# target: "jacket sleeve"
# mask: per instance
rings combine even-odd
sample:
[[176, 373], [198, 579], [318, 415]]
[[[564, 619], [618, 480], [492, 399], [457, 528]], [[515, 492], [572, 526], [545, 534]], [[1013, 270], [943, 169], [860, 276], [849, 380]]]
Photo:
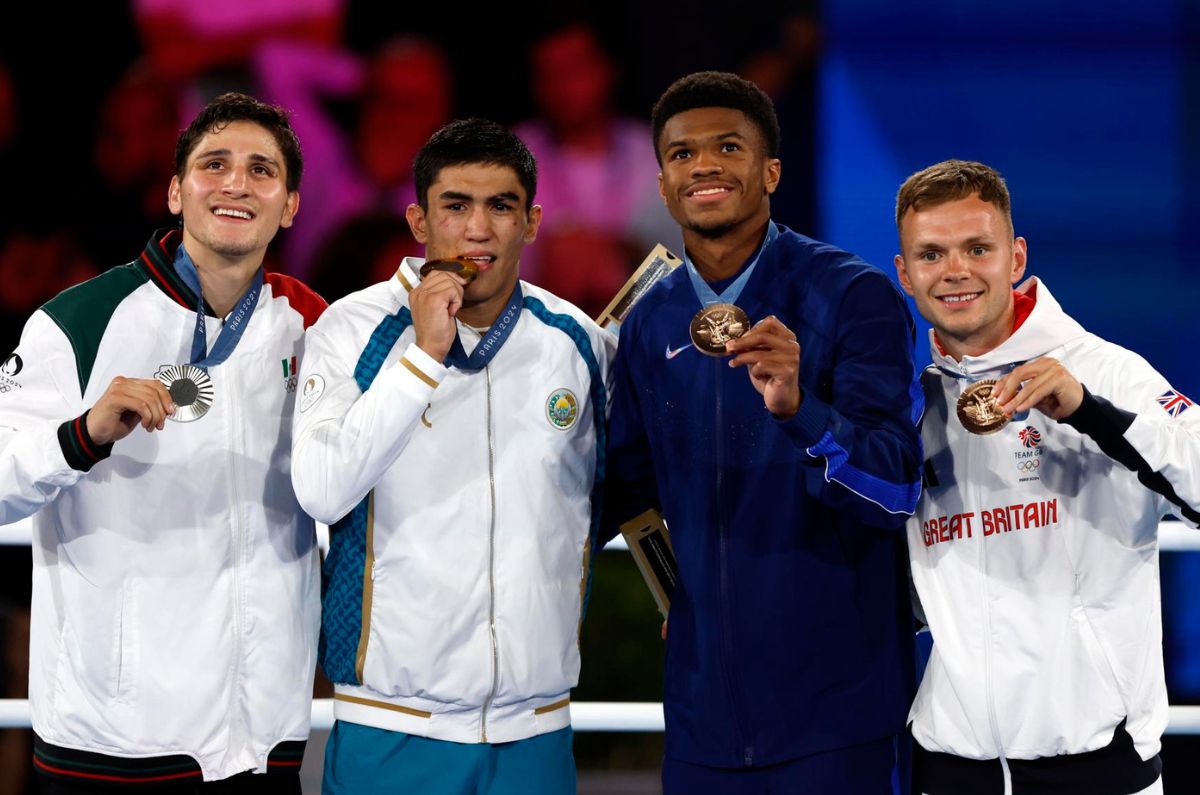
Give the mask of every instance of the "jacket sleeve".
[[371, 490], [401, 454], [440, 381], [444, 378], [447, 370], [412, 342], [398, 361], [382, 369], [364, 393], [355, 378], [356, 355], [345, 346], [339, 346], [327, 332], [329, 313], [305, 333], [305, 353], [300, 375], [301, 388], [293, 420], [292, 477], [297, 499], [306, 512], [321, 523], [332, 524], [345, 515]]
[[1143, 485], [1159, 495], [1163, 514], [1172, 513], [1193, 526], [1200, 526], [1200, 429], [1200, 409], [1178, 392], [1141, 357], [1123, 350], [1122, 356], [1111, 362], [1112, 377], [1093, 386], [1098, 391], [1108, 391], [1108, 396], [1095, 395], [1086, 384], [1083, 404], [1072, 415], [1061, 421], [1092, 439], [1104, 453], [1134, 473]]
[[27, 322], [18, 348], [6, 361], [0, 381], [0, 524], [7, 524], [33, 514], [79, 480], [95, 464], [111, 453], [112, 445], [97, 446], [86, 432], [86, 411], [80, 416], [82, 400], [73, 348], [61, 328], [44, 312], [38, 311]]
[[832, 364], [831, 402], [827, 403], [806, 387], [798, 414], [780, 424], [812, 464], [808, 479], [809, 491], [838, 512], [847, 512], [871, 526], [902, 529], [906, 516], [914, 511], [920, 491], [921, 448], [917, 424], [924, 403], [913, 367], [914, 326], [902, 295], [882, 273], [871, 271], [853, 280], [843, 295], [839, 310]]
[[637, 353], [636, 334], [628, 320], [621, 328], [621, 342], [618, 346], [613, 367], [611, 407], [607, 445], [605, 498], [600, 529], [600, 548], [617, 535], [621, 524], [652, 508], [662, 510], [657, 491], [649, 440], [630, 361]]

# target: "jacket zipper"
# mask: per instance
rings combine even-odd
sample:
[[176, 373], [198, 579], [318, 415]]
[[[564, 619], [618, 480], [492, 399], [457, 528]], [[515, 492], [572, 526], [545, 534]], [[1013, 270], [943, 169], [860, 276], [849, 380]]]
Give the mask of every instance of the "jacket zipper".
[[487, 743], [487, 714], [498, 687], [498, 642], [495, 623], [495, 588], [494, 567], [496, 503], [494, 464], [495, 459], [492, 414], [492, 387], [489, 367], [485, 365], [484, 370], [486, 385], [486, 432], [488, 443], [488, 460], [490, 511], [488, 542], [488, 562], [489, 612], [488, 623], [492, 655], [491, 659], [492, 673], [490, 691], [483, 705], [481, 723], [481, 742]]
[[[241, 475], [237, 462], [238, 456], [231, 453], [239, 449], [236, 429], [236, 400], [226, 400], [227, 412], [227, 429], [229, 436], [230, 465], [227, 469], [231, 496], [230, 513], [231, 541], [233, 553], [233, 597], [234, 603], [233, 620], [235, 632], [234, 669], [232, 701], [234, 725], [245, 729], [244, 718], [237, 696], [239, 692], [243, 658], [243, 635], [245, 631], [243, 580], [245, 533], [240, 522], [241, 502], [238, 486]], [[229, 367], [227, 372], [223, 373], [228, 395], [238, 394], [235, 372]]]
[[[988, 586], [987, 549], [987, 539], [981, 535], [979, 545], [981, 578], [984, 639], [984, 672], [985, 696], [989, 725], [1001, 767], [1004, 787], [1004, 795], [1012, 795], [1011, 775], [1007, 762], [1004, 746], [998, 724], [995, 706], [991, 668], [991, 656], [992, 634], [990, 618], [990, 594]], [[973, 473], [974, 456], [969, 453], [975, 445], [968, 445], [967, 470]], [[983, 439], [972, 441], [982, 444], [987, 444]]]
[[722, 369], [723, 359], [714, 360], [716, 393], [714, 435], [714, 447], [716, 463], [716, 512], [719, 553], [721, 626], [723, 638], [722, 661], [737, 743], [743, 766], [748, 767], [753, 766], [753, 748], [745, 745], [734, 684], [734, 674], [730, 667], [734, 658], [732, 650], [732, 628], [730, 619], [729, 598], [730, 589], [727, 556], [727, 533], [725, 523], [723, 461], [724, 457], [723, 416], [723, 384]]

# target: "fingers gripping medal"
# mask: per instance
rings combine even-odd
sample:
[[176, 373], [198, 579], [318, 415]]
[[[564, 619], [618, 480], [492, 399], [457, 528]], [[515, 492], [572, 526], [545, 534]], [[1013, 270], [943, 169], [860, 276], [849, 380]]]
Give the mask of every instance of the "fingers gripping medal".
[[478, 275], [478, 266], [474, 261], [463, 258], [450, 258], [448, 259], [437, 259], [426, 262], [421, 266], [419, 273], [422, 279], [426, 278], [432, 271], [445, 271], [457, 274], [469, 283]]
[[994, 395], [995, 379], [986, 379], [975, 382], [965, 389], [958, 399], [956, 408], [958, 417], [963, 426], [972, 434], [985, 435], [998, 431], [1009, 422], [1009, 418], [1000, 410]]
[[689, 331], [691, 339], [697, 350], [707, 355], [719, 357], [729, 355], [725, 345], [730, 341], [742, 336], [750, 329], [750, 323], [747, 314], [739, 307], [730, 303], [716, 303], [705, 307], [692, 318]]
[[208, 412], [213, 402], [214, 389], [212, 381], [205, 371], [192, 364], [162, 366], [154, 376], [167, 388], [176, 407], [175, 413], [170, 415], [170, 419], [181, 422], [189, 422], [198, 419]]

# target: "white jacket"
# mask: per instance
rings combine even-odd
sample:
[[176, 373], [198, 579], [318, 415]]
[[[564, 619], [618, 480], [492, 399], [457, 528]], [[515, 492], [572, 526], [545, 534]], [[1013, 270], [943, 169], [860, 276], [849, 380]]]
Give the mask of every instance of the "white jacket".
[[[210, 413], [191, 423], [168, 421], [162, 432], [137, 429], [107, 452], [90, 444], [92, 456], [81, 456], [76, 418], [93, 405], [115, 376], [150, 378], [162, 365], [188, 362], [196, 313], [171, 295], [194, 300], [170, 267], [172, 245], [152, 240], [142, 261], [119, 267], [60, 295], [30, 317], [16, 353], [6, 361], [0, 381], [0, 523], [34, 514], [30, 698], [33, 728], [45, 742], [66, 748], [129, 758], [184, 754], [196, 758], [207, 781], [253, 769], [264, 772], [273, 746], [308, 736], [318, 617], [318, 560], [313, 522], [300, 512], [289, 479], [290, 411], [295, 388], [286, 371], [301, 353], [306, 311], [314, 317], [324, 303], [291, 279], [270, 275], [240, 343], [227, 361], [210, 369], [216, 395]], [[209, 317], [208, 340], [216, 340], [221, 320]]]
[[[342, 720], [457, 742], [509, 742], [568, 726], [568, 694], [579, 674], [578, 632], [587, 587], [588, 559], [602, 477], [608, 375], [616, 341], [570, 304], [523, 282], [524, 306], [510, 336], [485, 370], [468, 374], [435, 361], [416, 346], [406, 304], [421, 261], [409, 258], [393, 278], [338, 301], [308, 333], [294, 432], [293, 477], [300, 503], [317, 519], [331, 524], [331, 548], [326, 562], [321, 664], [336, 686], [335, 715]], [[459, 323], [468, 354], [479, 336]]]
[[[910, 714], [913, 735], [923, 748], [973, 759], [1028, 759], [1086, 752], [1107, 746], [1122, 718], [1143, 761], [1157, 754], [1169, 714], [1163, 668], [1157, 528], [1160, 517], [1171, 511], [1194, 526], [1200, 517], [1200, 408], [1175, 399], [1170, 385], [1142, 357], [1090, 334], [1064, 313], [1043, 284], [1032, 278], [1018, 289], [1036, 297], [1036, 306], [1020, 328], [994, 351], [958, 362], [940, 353], [931, 335], [934, 363], [922, 376], [926, 405], [922, 431], [926, 458], [926, 488], [908, 529], [913, 581], [934, 639], [933, 652]], [[1090, 402], [1069, 420], [1075, 423], [1102, 406], [1085, 433], [1033, 411], [991, 435], [971, 435], [956, 418], [955, 403], [964, 388], [978, 379], [999, 377], [1018, 364], [1043, 356], [1056, 357], [1094, 396], [1112, 405]], [[1140, 483], [1136, 474], [1111, 456], [1112, 452], [1148, 473], [1161, 473], [1155, 492]]]

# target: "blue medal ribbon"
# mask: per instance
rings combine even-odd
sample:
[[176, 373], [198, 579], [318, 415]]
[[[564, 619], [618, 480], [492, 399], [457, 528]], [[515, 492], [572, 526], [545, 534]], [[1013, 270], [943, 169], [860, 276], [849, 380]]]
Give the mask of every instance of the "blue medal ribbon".
[[191, 352], [191, 364], [207, 372], [208, 368], [221, 364], [231, 355], [241, 338], [255, 310], [264, 280], [263, 268], [259, 266], [250, 287], [240, 300], [224, 325], [208, 356], [204, 303], [201, 286], [196, 266], [181, 243], [177, 249], [173, 266], [197, 297], [196, 320]]
[[457, 333], [443, 364], [467, 372], [476, 372], [484, 368], [499, 351], [517, 323], [521, 314], [522, 292], [518, 280], [505, 307], [487, 332], [476, 346], [471, 355], [467, 356]]
[[688, 274], [696, 294], [702, 306], [708, 306], [718, 303], [724, 303], [735, 304], [754, 270], [762, 254], [771, 243], [779, 236], [779, 229], [773, 221], [769, 221], [766, 236], [750, 264], [743, 271], [739, 277], [718, 296], [711, 287], [699, 273], [685, 249], [684, 260]]

